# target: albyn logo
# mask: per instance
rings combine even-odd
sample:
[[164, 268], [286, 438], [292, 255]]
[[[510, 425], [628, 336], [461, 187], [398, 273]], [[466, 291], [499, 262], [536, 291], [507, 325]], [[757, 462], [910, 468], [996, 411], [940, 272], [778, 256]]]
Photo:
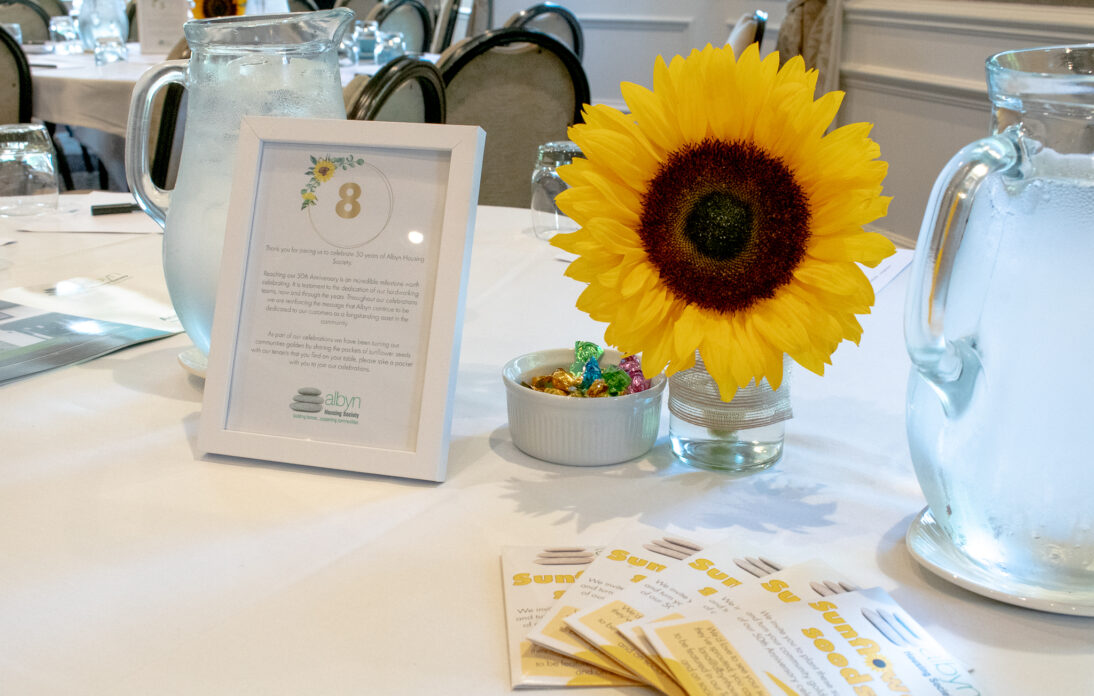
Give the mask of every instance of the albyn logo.
[[293, 395], [290, 409], [297, 412], [320, 414], [345, 418], [358, 418], [362, 399], [358, 396], [349, 396], [342, 394], [337, 390], [332, 393], [323, 394], [322, 390], [314, 387], [302, 387]]

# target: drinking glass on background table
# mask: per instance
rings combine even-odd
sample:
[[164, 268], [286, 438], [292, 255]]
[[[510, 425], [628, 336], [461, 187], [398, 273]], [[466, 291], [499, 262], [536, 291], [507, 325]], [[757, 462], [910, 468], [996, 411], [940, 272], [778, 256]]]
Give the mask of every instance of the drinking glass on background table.
[[127, 60], [128, 56], [128, 50], [125, 38], [120, 32], [121, 27], [113, 24], [100, 27], [95, 34], [94, 57], [96, 66]]
[[571, 163], [575, 157], [582, 157], [582, 152], [576, 144], [570, 141], [555, 141], [539, 146], [536, 165], [533, 171], [531, 182], [532, 196], [531, 205], [534, 233], [538, 238], [546, 240], [561, 232], [575, 232], [578, 226], [560, 211], [555, 203], [555, 197], [569, 186], [558, 176], [557, 167]]
[[16, 23], [0, 23], [0, 29], [6, 32], [15, 40], [17, 44], [22, 45], [22, 33], [20, 24]]
[[56, 156], [51, 138], [44, 126], [35, 124], [0, 125], [0, 216], [32, 215], [57, 210], [59, 189], [56, 165]]
[[62, 15], [51, 17], [49, 26], [53, 52], [62, 55], [73, 54], [82, 52], [82, 46], [75, 22], [71, 16]]
[[405, 48], [404, 35], [400, 32], [389, 33], [377, 32], [376, 42], [374, 55], [376, 64], [382, 66], [394, 59], [404, 55], [406, 52]]
[[377, 40], [380, 34], [377, 22], [373, 21], [365, 22], [358, 20], [355, 24], [354, 37], [357, 43], [360, 62], [371, 63], [375, 61], [375, 52]]

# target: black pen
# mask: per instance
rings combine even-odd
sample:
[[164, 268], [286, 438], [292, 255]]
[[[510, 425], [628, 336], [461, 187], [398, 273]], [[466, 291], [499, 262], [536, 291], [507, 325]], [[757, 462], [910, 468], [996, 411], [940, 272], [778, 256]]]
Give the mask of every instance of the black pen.
[[126, 213], [136, 212], [141, 210], [140, 206], [135, 203], [126, 203], [122, 204], [110, 204], [94, 205], [90, 208], [92, 216]]

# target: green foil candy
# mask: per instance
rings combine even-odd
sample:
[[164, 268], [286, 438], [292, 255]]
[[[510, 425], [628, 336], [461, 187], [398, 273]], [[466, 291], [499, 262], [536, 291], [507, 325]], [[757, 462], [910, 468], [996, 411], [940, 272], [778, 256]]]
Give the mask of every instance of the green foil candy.
[[582, 341], [576, 341], [574, 350], [575, 358], [570, 367], [570, 373], [584, 377], [585, 367], [590, 359], [597, 361], [603, 355], [604, 349], [597, 344], [592, 342]]
[[602, 369], [602, 377], [607, 384], [610, 396], [616, 396], [624, 393], [631, 383], [631, 378], [629, 374], [620, 368], [612, 365], [609, 365]]

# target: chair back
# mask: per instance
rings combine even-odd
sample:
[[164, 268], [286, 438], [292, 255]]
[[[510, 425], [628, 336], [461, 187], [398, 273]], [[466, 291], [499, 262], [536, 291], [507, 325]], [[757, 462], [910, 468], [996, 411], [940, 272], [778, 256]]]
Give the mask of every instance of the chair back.
[[767, 20], [767, 13], [761, 9], [754, 12], [742, 14], [734, 25], [726, 44], [738, 58], [746, 48], [753, 43], [757, 44], [758, 49], [761, 48]]
[[494, 28], [493, 20], [494, 12], [494, 0], [472, 0], [470, 14], [466, 36], [476, 36], [483, 33], [488, 30]]
[[128, 0], [126, 7], [126, 15], [128, 26], [128, 31], [127, 42], [139, 42], [139, 32], [136, 15], [137, 9], [135, 0]]
[[356, 19], [363, 21], [376, 6], [380, 4], [380, 0], [336, 0], [334, 7], [346, 7], [352, 9], [356, 15]]
[[551, 35], [566, 45], [581, 59], [583, 55], [583, 33], [579, 20], [569, 9], [555, 3], [545, 1], [514, 14], [505, 22], [504, 26], [542, 32]]
[[451, 46], [466, 38], [479, 35], [493, 27], [493, 0], [441, 0], [430, 51], [434, 53], [442, 53]]
[[417, 123], [446, 123], [446, 98], [444, 86], [440, 72], [432, 62], [407, 56], [402, 56], [388, 63], [363, 85], [355, 102], [347, 109], [347, 118], [357, 120], [390, 121]]
[[391, 0], [373, 8], [365, 21], [376, 21], [380, 31], [388, 33], [397, 32], [402, 33], [407, 50], [418, 53], [428, 52], [433, 35], [433, 21], [429, 9], [419, 0]]
[[60, 0], [33, 0], [33, 2], [43, 9], [49, 17], [60, 16], [64, 16], [69, 14], [68, 10]]
[[0, 0], [0, 23], [16, 23], [20, 25], [23, 42], [27, 44], [39, 44], [44, 43], [50, 39], [49, 28], [49, 16], [45, 10], [31, 0]]
[[0, 28], [0, 123], [25, 123], [30, 122], [32, 110], [32, 91], [30, 71], [26, 56], [15, 39]]
[[479, 200], [481, 204], [526, 207], [530, 204], [530, 180], [539, 144], [566, 139], [568, 126], [580, 121], [582, 106], [590, 101], [588, 80], [579, 60], [569, 48], [547, 34], [511, 28], [490, 31], [468, 40], [443, 56], [438, 66], [444, 80], [447, 100], [447, 123], [481, 126], [487, 133]]
[[[150, 142], [151, 160], [149, 170], [152, 180], [157, 186], [167, 189], [173, 188], [181, 153], [186, 115], [186, 98], [185, 89], [179, 84], [169, 84], [163, 90], [152, 107], [150, 132], [154, 134], [154, 142]], [[189, 60], [192, 51], [184, 37], [167, 53], [167, 60]]]

